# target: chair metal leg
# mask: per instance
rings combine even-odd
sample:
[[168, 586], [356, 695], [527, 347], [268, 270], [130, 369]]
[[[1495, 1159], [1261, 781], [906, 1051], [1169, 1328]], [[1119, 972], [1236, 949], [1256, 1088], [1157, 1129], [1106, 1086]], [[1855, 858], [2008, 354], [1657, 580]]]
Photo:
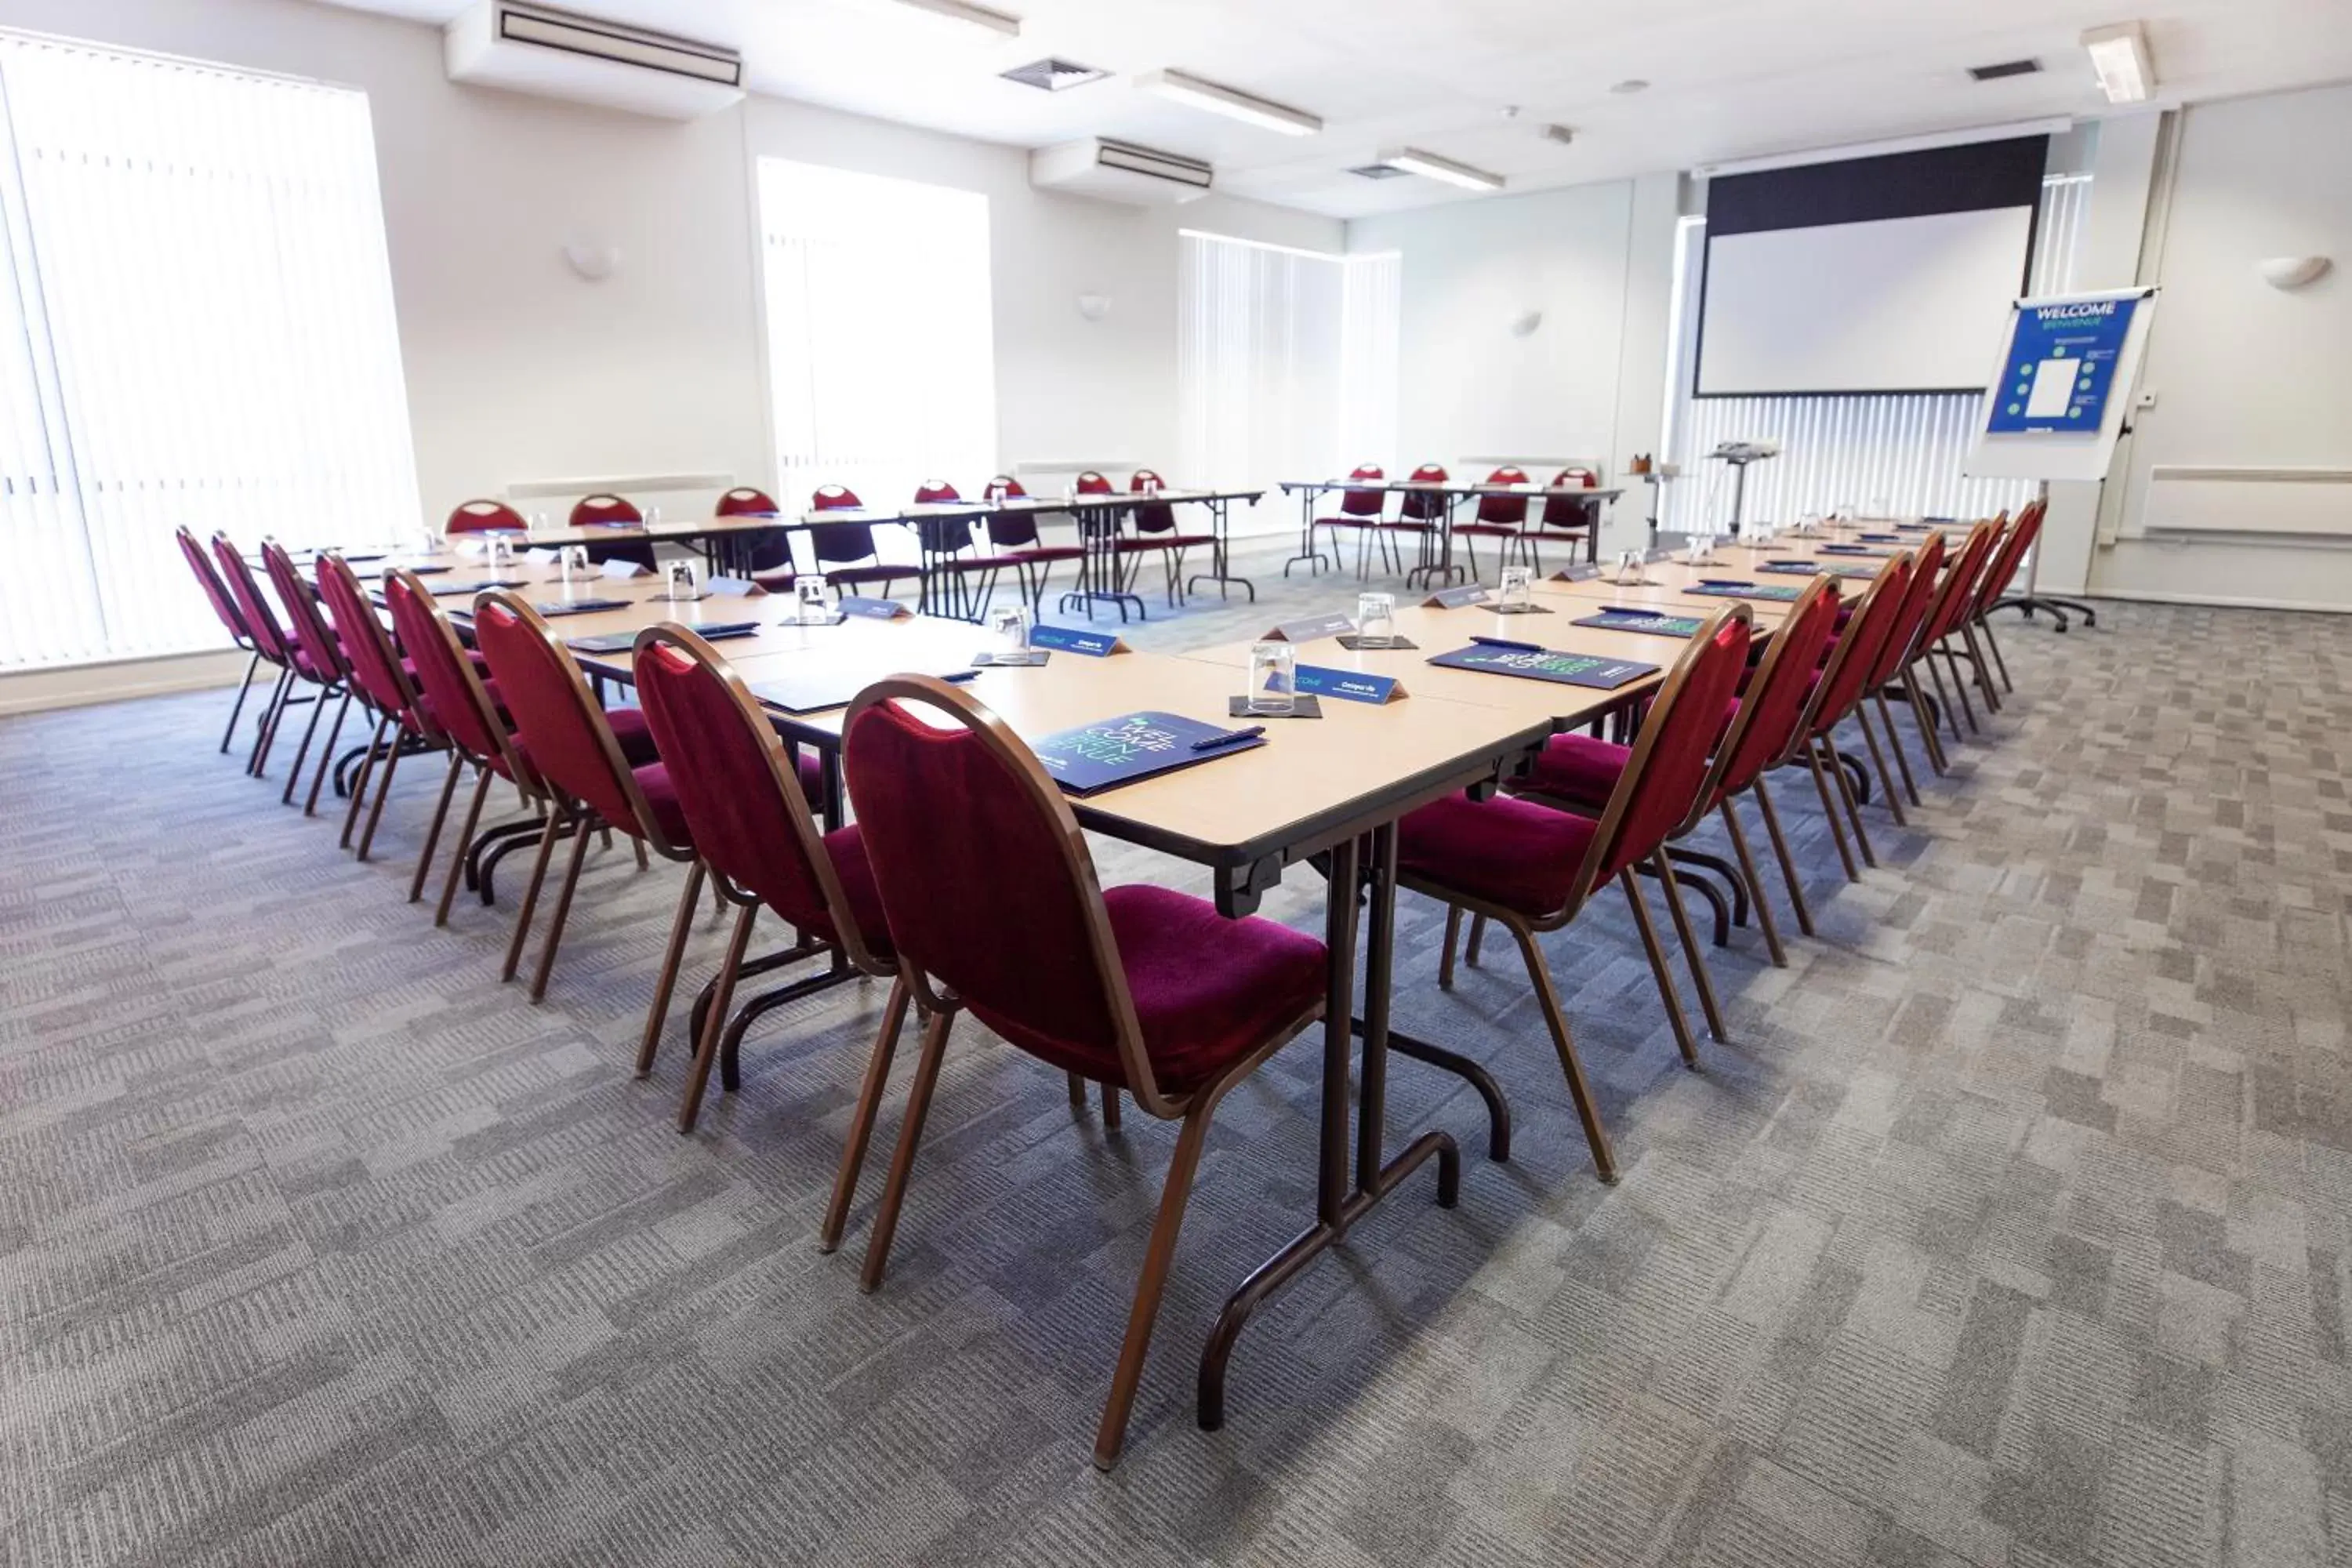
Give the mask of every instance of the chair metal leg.
[[1942, 675], [1934, 658], [1934, 650], [1930, 648], [1922, 654], [1919, 661], [1927, 670], [1945, 718], [1948, 723], [1955, 741], [1965, 741], [1965, 736], [1961, 733], [1958, 712], [1944, 685]]
[[[1837, 788], [1837, 795], [1853, 832], [1857, 850], [1864, 865], [1874, 868], [1878, 865], [1859, 811], [1859, 804], [1842, 769], [1829, 765], [1825, 771], [1833, 776]], [[1821, 743], [1825, 747], [1830, 743], [1825, 741]]]
[[254, 676], [261, 660], [257, 649], [252, 651], [247, 668], [240, 683], [219, 750], [222, 754], [226, 754], [233, 741], [236, 724], [249, 692]]
[[2002, 705], [1992, 678], [1992, 674], [1978, 636], [1978, 627], [1964, 621], [1958, 631], [1970, 663], [1974, 668], [1979, 688], [1984, 698], [1989, 716], [1999, 711]]
[[740, 906], [719, 973], [692, 1068], [683, 1091], [677, 1122], [680, 1134], [692, 1132], [712, 1067], [716, 1060], [731, 1010], [732, 994], [760, 907], [756, 901]]
[[1471, 922], [1465, 954], [1465, 961], [1470, 967], [1476, 967], [1479, 963], [1482, 943], [1487, 922], [1486, 915], [1474, 912]]
[[1107, 1131], [1119, 1131], [1122, 1124], [1122, 1102], [1118, 1087], [1107, 1082], [1101, 1085], [1101, 1097], [1103, 1121]]
[[1948, 771], [1938, 731], [1939, 725], [1925, 691], [1917, 680], [1915, 668], [1906, 665], [1902, 674], [1905, 690], [1920, 732], [1923, 746], [1931, 766], [1939, 777], [1945, 775]]
[[1756, 797], [1802, 934], [1812, 937], [1816, 932], [1794, 860], [1780, 825], [1763, 778], [1760, 774], [1750, 785]]
[[1867, 699], [1857, 700], [1853, 710], [1853, 716], [1864, 738], [1868, 752], [1880, 780], [1885, 804], [1898, 826], [1908, 826], [1896, 784], [1869, 716]]
[[360, 809], [367, 794], [367, 787], [383, 745], [386, 732], [393, 723], [392, 719], [380, 717], [366, 751], [360, 773], [352, 786], [339, 842], [341, 847], [349, 848], [357, 826]]
[[677, 905], [643, 1036], [635, 1072], [639, 1079], [649, 1075], [657, 1047], [705, 875], [704, 863], [698, 858], [690, 863], [687, 880]]
[[456, 892], [473, 846], [478, 821], [495, 773], [488, 766], [478, 766], [476, 786], [454, 848], [454, 852], [435, 917], [436, 928], [446, 925]]
[[341, 728], [353, 700], [353, 693], [347, 687], [313, 775], [304, 808], [305, 816], [314, 816], [325, 778], [332, 763]]
[[1508, 923], [1520, 950], [1558, 1057], [1601, 1181], [1613, 1184], [1618, 1177], [1613, 1151], [1574, 1047], [1559, 998], [1532, 931], [1513, 921]]
[[1662, 849], [1654, 855], [1653, 863], [1666, 894], [1670, 915], [1685, 953], [1685, 958], [1712, 1037], [1718, 1042], [1727, 1042], [1728, 1035], [1721, 1015], [1701, 949], [1681, 898], [1680, 884], [1672, 868], [1671, 858]]
[[394, 721], [389, 745], [377, 789], [357, 851], [356, 859], [366, 861], [393, 783], [398, 759], [403, 753], [404, 732], [397, 721]]
[[283, 674], [275, 690], [271, 703], [265, 709], [261, 731], [249, 771], [256, 777], [266, 776], [267, 763], [286, 709], [291, 702], [295, 679], [294, 672], [289, 668]]
[[408, 903], [418, 903], [459, 778], [464, 760], [453, 745], [450, 749], [450, 763], [436, 809], [431, 818], [424, 845], [418, 858], [408, 895]]
[[1961, 711], [1967, 719], [1969, 732], [1972, 734], [1981, 734], [1981, 728], [1969, 695], [1969, 682], [1963, 676], [1960, 655], [1947, 644], [1940, 644], [1933, 652], [1939, 653], [1952, 665], [1953, 689], [1958, 698]]
[[886, 1189], [869, 1237], [860, 1279], [860, 1289], [869, 1293], [878, 1287], [886, 1267], [912, 1165], [950, 1033], [958, 1009], [949, 1006], [929, 1018], [922, 1040], [917, 1068], [910, 1086], [898, 1145], [886, 1181]]
[[299, 786], [304, 767], [318, 728], [333, 689], [321, 686], [313, 697], [309, 718], [281, 794], [281, 805], [290, 805], [293, 793]]
[[[515, 976], [531, 923], [538, 896], [543, 884], [554, 844], [571, 820], [571, 814], [560, 805], [551, 804], [541, 832], [530, 878], [518, 911], [517, 923], [502, 967], [501, 981], [511, 981]], [[576, 829], [583, 841], [588, 831], [583, 820]]]
[[1978, 618], [1975, 624], [1977, 630], [1981, 633], [1987, 651], [1990, 654], [1998, 671], [2004, 690], [2013, 693], [2014, 686], [1997, 642], [1989, 616]]
[[1098, 1428], [1093, 1457], [1097, 1468], [1107, 1471], [1116, 1463], [1121, 1449], [1134, 1396], [1147, 1358], [1149, 1345], [1213, 1109], [1204, 1094], [1183, 1119], [1171, 1156], [1161, 1201], [1143, 1261], [1123, 1343]]
[[249, 750], [246, 771], [248, 776], [259, 776], [265, 746], [269, 734], [272, 718], [281, 701], [291, 673], [280, 666], [278, 674], [272, 685], [270, 693], [257, 717], [254, 742]]
[[1879, 711], [1880, 720], [1885, 729], [1887, 747], [1892, 754], [1906, 795], [1914, 806], [1921, 805], [1921, 798], [1885, 694], [1882, 687], [1873, 697]]
[[[820, 1232], [819, 1249], [829, 1254], [837, 1247], [845, 1225], [912, 993], [903, 977], [894, 980], [843, 1151], [835, 1186]], [[1083, 1108], [1085, 1098], [1084, 1080], [1071, 1074], [1074, 1105]]]
[[1639, 890], [1638, 882], [1630, 867], [1620, 873], [1620, 884], [1628, 900], [1680, 1052], [1687, 1067], [1696, 1068], [1696, 1047], [1657, 935]]
[[1459, 906], [1449, 904], [1446, 908], [1446, 914], [1438, 981], [1441, 989], [1451, 989], [1454, 982], [1454, 960], [1462, 912]]
[[1859, 881], [1859, 874], [1844, 829], [1818, 752], [1811, 738], [1801, 743], [1801, 749], [1812, 776], [1825, 817], [1831, 828], [1841, 863], [1850, 881]]
[[551, 921], [530, 988], [530, 998], [535, 1004], [543, 999], [556, 953], [567, 920], [583, 864], [590, 836], [584, 816], [577, 821], [572, 854], [551, 915]]
[[1757, 868], [1731, 797], [1726, 796], [1720, 803], [1719, 811], [1731, 840], [1743, 877], [1750, 889], [1759, 925], [1771, 960], [1776, 966], [1787, 968], [1788, 960], [1768, 898], [1761, 885]]

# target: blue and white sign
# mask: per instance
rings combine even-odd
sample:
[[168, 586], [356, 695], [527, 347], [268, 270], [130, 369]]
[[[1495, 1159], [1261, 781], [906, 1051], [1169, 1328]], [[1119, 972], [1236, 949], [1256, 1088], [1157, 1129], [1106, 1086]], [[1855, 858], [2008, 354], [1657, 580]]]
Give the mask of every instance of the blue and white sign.
[[2025, 305], [2017, 310], [2001, 383], [1995, 387], [1986, 429], [1990, 434], [2095, 432], [2100, 428], [2119, 362], [2139, 300], [2128, 297]]

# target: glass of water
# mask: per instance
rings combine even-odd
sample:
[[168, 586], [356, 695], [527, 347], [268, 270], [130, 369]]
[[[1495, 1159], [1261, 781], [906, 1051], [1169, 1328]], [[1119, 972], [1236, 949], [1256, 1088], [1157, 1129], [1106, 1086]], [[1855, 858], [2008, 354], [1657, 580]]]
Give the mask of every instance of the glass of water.
[[676, 561], [669, 563], [667, 570], [667, 597], [674, 602], [688, 602], [698, 598], [698, 587], [696, 567], [693, 563], [687, 561]]
[[647, 527], [658, 525], [663, 518], [661, 509], [657, 504], [647, 508], [644, 515], [645, 522]]
[[811, 574], [797, 578], [795, 584], [798, 605], [798, 619], [801, 624], [824, 624], [829, 619], [825, 581], [821, 574]]
[[503, 534], [492, 534], [487, 543], [487, 563], [494, 572], [509, 567], [513, 562], [513, 545]]
[[1356, 615], [1360, 648], [1384, 648], [1392, 645], [1395, 635], [1395, 599], [1393, 594], [1375, 591], [1360, 594]]
[[1636, 585], [1642, 581], [1643, 561], [1642, 552], [1629, 549], [1622, 552], [1618, 561], [1615, 581], [1620, 585]]
[[1025, 658], [1029, 651], [1028, 617], [1025, 608], [1018, 606], [994, 608], [989, 613], [988, 623], [993, 641], [993, 652], [999, 659], [1017, 660]]
[[588, 575], [590, 568], [585, 546], [574, 544], [561, 547], [558, 557], [562, 580], [567, 586]]
[[1252, 645], [1246, 696], [1248, 710], [1255, 714], [1288, 715], [1294, 709], [1296, 650], [1288, 641], [1267, 640]]
[[535, 535], [547, 531], [549, 525], [548, 514], [543, 510], [534, 510], [528, 518], [526, 526], [528, 533]]
[[1500, 572], [1499, 587], [1501, 605], [1507, 610], [1523, 611], [1531, 606], [1531, 574], [1528, 566], [1506, 566]]

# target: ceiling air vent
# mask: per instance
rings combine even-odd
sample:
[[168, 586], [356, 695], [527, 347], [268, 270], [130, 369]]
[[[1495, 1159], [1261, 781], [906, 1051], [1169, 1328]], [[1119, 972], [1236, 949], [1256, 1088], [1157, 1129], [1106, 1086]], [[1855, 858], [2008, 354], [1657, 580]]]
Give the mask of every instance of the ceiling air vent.
[[1046, 58], [1001, 73], [1004, 79], [1052, 92], [1057, 92], [1102, 79], [1111, 73], [1059, 58]]
[[1969, 73], [1972, 79], [1979, 82], [1995, 80], [2006, 78], [2039, 73], [2042, 68], [2037, 58], [2023, 58], [1969, 68]]
[[1347, 172], [1364, 178], [1374, 180], [1384, 180], [1405, 177], [1407, 171], [1381, 163], [1349, 168]]

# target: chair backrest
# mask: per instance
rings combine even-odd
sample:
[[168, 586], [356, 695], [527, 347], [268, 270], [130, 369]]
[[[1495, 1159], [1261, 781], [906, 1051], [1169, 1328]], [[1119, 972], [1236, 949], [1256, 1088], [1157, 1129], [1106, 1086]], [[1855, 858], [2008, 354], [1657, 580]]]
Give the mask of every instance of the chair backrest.
[[935, 479], [923, 481], [915, 491], [914, 500], [917, 504], [933, 504], [957, 502], [961, 500], [958, 489], [950, 481]]
[[1075, 482], [1076, 493], [1087, 495], [1107, 495], [1116, 493], [1112, 485], [1106, 476], [1096, 470], [1086, 470], [1077, 475]]
[[1128, 1087], [1148, 1110], [1163, 1114], [1092, 858], [1069, 805], [1032, 752], [994, 713], [950, 684], [923, 676], [896, 676], [869, 686], [848, 708], [843, 727], [845, 774], [901, 968], [937, 981], [993, 1026], [1043, 1057], [1052, 1047], [1075, 1060], [1113, 1054], [1126, 1071]]
[[399, 654], [382, 620], [349, 564], [337, 552], [324, 552], [316, 559], [314, 568], [319, 594], [335, 627], [352, 683], [372, 709], [436, 740], [441, 731], [425, 718], [417, 702], [415, 689], [403, 668]]
[[1974, 605], [1977, 585], [1997, 539], [1997, 525], [1990, 519], [1974, 524], [1957, 553], [1938, 592], [1923, 636], [1930, 644], [1957, 630]]
[[751, 487], [740, 487], [727, 490], [718, 500], [714, 515], [721, 517], [753, 515], [771, 516], [777, 514], [781, 510], [776, 502], [762, 491]]
[[992, 477], [985, 489], [999, 498], [1025, 498], [1028, 494], [1019, 480], [1012, 475], [999, 474]]
[[211, 542], [215, 561], [256, 648], [270, 662], [282, 666], [290, 664], [292, 641], [268, 605], [250, 567], [225, 531], [215, 533]]
[[[1449, 498], [1441, 493], [1407, 491], [1403, 493], [1400, 503], [1399, 519], [1406, 521], [1433, 521], [1444, 514]], [[1447, 483], [1450, 476], [1443, 466], [1428, 462], [1415, 468], [1411, 475], [1409, 482], [1436, 484]]]
[[274, 540], [265, 539], [260, 546], [264, 565], [283, 610], [295, 643], [309, 658], [313, 678], [324, 685], [341, 681], [348, 673], [341, 646], [322, 617], [315, 594], [295, 568], [286, 549]]
[[1916, 568], [1913, 554], [1904, 551], [1885, 562], [1863, 590], [1859, 602], [1839, 634], [1829, 660], [1813, 685], [1813, 697], [1800, 728], [1800, 736], [1825, 736], [1843, 720], [1861, 696], [1893, 629]]
[[569, 518], [570, 526], [578, 527], [595, 524], [641, 523], [644, 518], [638, 508], [625, 498], [608, 493], [599, 493], [583, 497], [572, 506]]
[[451, 535], [474, 531], [528, 531], [528, 521], [511, 506], [494, 500], [478, 499], [460, 503], [448, 514], [444, 531]]
[[1929, 535], [1912, 555], [1907, 584], [1871, 665], [1864, 689], [1866, 692], [1893, 679], [1909, 658], [1935, 602], [1944, 554], [1942, 535]]
[[1970, 613], [1975, 618], [1986, 616], [2015, 580], [2025, 555], [2037, 540], [2045, 507], [2039, 498], [2024, 506], [2005, 534], [1981, 577]]
[[[1132, 514], [1134, 527], [1139, 533], [1147, 534], [1173, 532], [1177, 525], [1173, 506], [1166, 502], [1148, 501], [1134, 508]], [[1151, 468], [1138, 468], [1130, 479], [1129, 493], [1140, 493], [1145, 489], [1147, 480], [1164, 489], [1167, 483]]]
[[406, 567], [386, 571], [383, 580], [385, 602], [402, 648], [416, 670], [416, 684], [432, 710], [435, 724], [462, 752], [481, 763], [492, 764], [524, 789], [538, 794], [541, 784], [510, 743], [508, 729], [449, 618], [422, 580]]
[[[1528, 498], [1524, 495], [1486, 494], [1479, 497], [1475, 520], [1480, 522], [1501, 524], [1524, 524], [1528, 514]], [[1523, 469], [1507, 465], [1490, 471], [1485, 482], [1491, 485], [1528, 483], [1528, 479]]]
[[489, 590], [477, 596], [474, 616], [476, 638], [512, 721], [514, 731], [535, 773], [550, 785], [596, 813], [604, 823], [676, 853], [666, 842], [604, 716], [570, 650], [527, 601], [505, 590]]
[[[1384, 511], [1387, 492], [1381, 489], [1349, 489], [1343, 492], [1339, 510], [1349, 516], [1379, 516]], [[1363, 463], [1351, 471], [1349, 478], [1361, 480], [1384, 480], [1384, 470], [1380, 465]]]
[[[971, 520], [967, 518], [926, 518], [918, 521], [918, 531], [924, 551], [934, 554], [957, 554], [971, 546]], [[937, 479], [922, 481], [912, 498], [917, 504], [939, 504], [961, 501], [960, 492], [951, 482]]]
[[864, 939], [822, 836], [771, 722], [735, 670], [705, 639], [681, 626], [647, 626], [636, 638], [634, 658], [636, 694], [698, 855], [706, 866], [796, 928], [828, 925], [857, 967], [871, 973], [886, 972]]
[[[877, 556], [870, 524], [844, 522], [811, 529], [810, 542], [814, 558], [821, 564], [841, 564], [868, 561]], [[829, 484], [818, 487], [811, 496], [811, 510], [820, 511], [859, 509], [864, 505], [857, 494], [844, 485]]]
[[1788, 754], [1796, 739], [1822, 656], [1835, 630], [1840, 580], [1823, 573], [1806, 585], [1766, 645], [1763, 658], [1751, 674], [1730, 727], [1718, 742], [1719, 763], [1713, 784], [1685, 828], [1726, 796], [1744, 789]]
[[176, 541], [211, 607], [236, 644], [250, 648], [255, 646], [233, 595], [189, 528], [184, 524], [176, 530]]
[[[1549, 496], [1539, 521], [1545, 527], [1585, 529], [1592, 524], [1592, 512], [1583, 501], [1562, 496]], [[1550, 480], [1549, 489], [1594, 489], [1598, 480], [1590, 469], [1573, 466], [1562, 469]]]
[[1651, 707], [1596, 830], [1572, 898], [1578, 902], [1618, 873], [1655, 852], [1691, 816], [1708, 787], [1724, 714], [1746, 667], [1751, 634], [1751, 611], [1737, 602], [1712, 614], [1669, 672]]

